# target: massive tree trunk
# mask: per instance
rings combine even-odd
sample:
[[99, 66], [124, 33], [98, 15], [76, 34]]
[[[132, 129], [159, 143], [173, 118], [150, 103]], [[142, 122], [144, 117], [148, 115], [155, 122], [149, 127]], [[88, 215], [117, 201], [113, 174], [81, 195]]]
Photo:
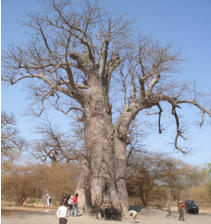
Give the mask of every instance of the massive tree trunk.
[[81, 176], [77, 190], [79, 194], [79, 207], [83, 208], [87, 211], [97, 215], [98, 216], [100, 212], [104, 214], [108, 211], [112, 217], [120, 218], [121, 214], [125, 216], [128, 210], [127, 192], [125, 179], [126, 153], [126, 144], [117, 137], [115, 128], [113, 127], [111, 112], [108, 96], [104, 93], [103, 88], [95, 82], [90, 88], [88, 93], [90, 97], [85, 107], [86, 115], [85, 133], [86, 143], [86, 154], [82, 161], [81, 172]]
[[122, 213], [123, 216], [126, 216], [128, 212], [128, 195], [126, 185], [126, 142], [121, 140], [117, 137], [118, 135], [116, 132], [115, 141], [115, 146], [116, 164], [116, 181], [118, 189], [119, 196], [121, 205]]

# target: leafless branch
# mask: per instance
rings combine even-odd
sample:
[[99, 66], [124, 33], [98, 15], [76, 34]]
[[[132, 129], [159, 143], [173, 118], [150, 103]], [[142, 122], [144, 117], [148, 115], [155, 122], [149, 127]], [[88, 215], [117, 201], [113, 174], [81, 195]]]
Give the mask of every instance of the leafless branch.
[[74, 110], [82, 112], [83, 115], [85, 115], [83, 110], [79, 108], [75, 107], [71, 107], [67, 110], [65, 111], [61, 108], [57, 107], [55, 108], [65, 114], [67, 114], [71, 111]]
[[159, 109], [158, 115], [159, 113], [158, 121], [159, 133], [161, 134], [162, 133], [161, 122], [161, 115], [163, 111], [160, 105], [159, 103], [157, 106]]
[[206, 114], [211, 117], [211, 108], [210, 110], [206, 109], [201, 105], [195, 101], [187, 100], [178, 100], [178, 104], [190, 104], [195, 106], [200, 109], [201, 113], [201, 121], [200, 126], [202, 126], [204, 122], [204, 115]]
[[186, 153], [183, 149], [178, 146], [178, 137], [183, 137], [181, 138], [185, 139], [183, 135], [182, 136], [182, 132], [180, 128], [179, 120], [178, 115], [177, 115], [175, 106], [172, 106], [172, 114], [174, 115], [176, 123], [177, 131], [177, 133], [175, 139], [175, 147], [176, 149], [184, 154], [186, 154]]

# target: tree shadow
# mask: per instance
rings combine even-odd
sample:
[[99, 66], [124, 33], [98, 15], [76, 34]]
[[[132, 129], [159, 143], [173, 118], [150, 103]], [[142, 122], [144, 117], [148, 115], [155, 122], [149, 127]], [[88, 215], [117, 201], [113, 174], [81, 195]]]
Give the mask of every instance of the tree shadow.
[[101, 210], [101, 217], [107, 220], [117, 220], [121, 221], [121, 212], [116, 209], [112, 207], [108, 207], [110, 208], [106, 208], [103, 210]]

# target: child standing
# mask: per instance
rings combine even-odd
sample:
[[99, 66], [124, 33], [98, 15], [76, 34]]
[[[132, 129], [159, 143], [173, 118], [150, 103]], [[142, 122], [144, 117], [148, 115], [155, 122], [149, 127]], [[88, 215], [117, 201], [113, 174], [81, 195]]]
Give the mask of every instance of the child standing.
[[66, 206], [64, 200], [61, 205], [61, 207], [60, 205], [56, 213], [56, 214], [59, 219], [59, 224], [66, 224], [67, 222], [68, 208]]

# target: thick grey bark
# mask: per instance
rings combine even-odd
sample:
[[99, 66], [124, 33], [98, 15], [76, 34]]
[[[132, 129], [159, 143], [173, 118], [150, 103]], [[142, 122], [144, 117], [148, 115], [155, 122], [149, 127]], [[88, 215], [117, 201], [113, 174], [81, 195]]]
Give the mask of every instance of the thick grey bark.
[[[82, 168], [82, 175], [79, 183], [80, 185], [77, 190], [81, 193], [80, 207], [83, 207], [92, 212], [98, 215], [99, 211], [103, 211], [107, 208], [114, 209], [115, 212], [125, 214], [128, 210], [127, 193], [125, 179], [126, 151], [126, 147], [125, 143], [120, 141], [115, 135], [116, 135], [112, 120], [109, 102], [107, 97], [99, 86], [94, 85], [90, 88], [88, 93], [91, 97], [85, 108], [86, 108], [86, 153], [87, 151], [86, 160], [86, 166]], [[91, 198], [91, 203], [87, 204], [87, 203]], [[88, 172], [83, 172], [86, 168]], [[86, 177], [83, 175], [86, 173]]]
[[[112, 208], [114, 212], [121, 213], [123, 217], [127, 215], [128, 209], [128, 198], [126, 186], [126, 146], [124, 142], [121, 142], [119, 138], [115, 137], [112, 124], [105, 119], [101, 125], [97, 122], [93, 125], [94, 120], [92, 119], [92, 124], [89, 130], [91, 133], [92, 127], [95, 132], [96, 130], [97, 126], [100, 136], [96, 132], [93, 134], [89, 133], [87, 137], [88, 141], [87, 152], [88, 156], [82, 166], [80, 181], [76, 190], [80, 195], [79, 200], [79, 207], [89, 213], [96, 214], [94, 215], [99, 216], [99, 213], [103, 211], [108, 208]], [[110, 131], [110, 134], [107, 133]], [[109, 139], [109, 135], [111, 136]]]
[[128, 197], [126, 185], [126, 144], [123, 140], [122, 142], [118, 137], [115, 137], [115, 144], [116, 160], [116, 164], [117, 182], [117, 186], [119, 194], [120, 195], [118, 195], [120, 199], [122, 211], [123, 216], [126, 216], [128, 212]]

